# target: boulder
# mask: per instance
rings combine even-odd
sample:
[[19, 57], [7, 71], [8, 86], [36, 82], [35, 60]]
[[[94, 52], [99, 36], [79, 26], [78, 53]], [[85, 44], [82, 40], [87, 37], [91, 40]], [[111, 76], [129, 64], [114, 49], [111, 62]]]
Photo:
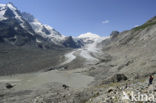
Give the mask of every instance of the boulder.
[[124, 74], [115, 74], [112, 78], [113, 82], [117, 82], [124, 81], [128, 79]]
[[15, 86], [10, 83], [6, 83], [6, 88], [9, 89], [13, 88]]
[[65, 89], [69, 89], [69, 86], [65, 84], [64, 84], [61, 86]]
[[109, 93], [113, 92], [114, 90], [114, 88], [110, 88], [106, 91]]
[[114, 75], [106, 80], [105, 83], [118, 82], [124, 81], [128, 80], [127, 76], [126, 76], [123, 74], [114, 74]]

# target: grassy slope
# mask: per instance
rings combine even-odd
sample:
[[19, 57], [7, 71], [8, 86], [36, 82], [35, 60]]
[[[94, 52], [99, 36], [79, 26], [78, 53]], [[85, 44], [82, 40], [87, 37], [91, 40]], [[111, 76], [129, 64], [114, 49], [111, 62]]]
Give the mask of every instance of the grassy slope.
[[153, 17], [153, 18], [142, 25], [135, 28], [132, 30], [139, 31], [137, 30], [142, 30], [146, 28], [156, 24], [156, 17]]

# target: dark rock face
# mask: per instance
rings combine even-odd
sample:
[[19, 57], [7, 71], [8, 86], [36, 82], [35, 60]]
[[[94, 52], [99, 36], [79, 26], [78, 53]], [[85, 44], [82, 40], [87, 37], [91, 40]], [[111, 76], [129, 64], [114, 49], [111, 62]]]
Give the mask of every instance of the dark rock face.
[[66, 39], [63, 43], [64, 46], [66, 47], [79, 48], [83, 45], [80, 43], [80, 41], [76, 43], [73, 39], [72, 36], [68, 36], [70, 37], [66, 37]]
[[13, 44], [13, 45], [22, 46], [28, 43], [33, 43], [33, 42], [35, 39], [36, 38], [32, 36], [32, 35], [22, 28], [21, 27], [18, 22], [14, 19], [9, 19], [5, 21], [1, 21], [0, 24], [0, 28], [1, 26], [0, 31], [0, 35], [1, 41], [3, 41]]
[[50, 35], [50, 33], [44, 26], [42, 30], [42, 31], [46, 33], [48, 35]]
[[35, 17], [30, 14], [25, 12], [20, 13], [22, 14], [23, 18], [29, 22], [33, 22], [35, 18], [33, 18]]
[[112, 33], [110, 35], [112, 39], [116, 38], [119, 34], [119, 32], [117, 31], [112, 31]]
[[7, 9], [4, 16], [7, 17], [9, 17], [14, 18], [15, 16], [15, 15], [8, 7]]
[[70, 35], [69, 38], [68, 36], [63, 44], [64, 46], [69, 47], [69, 46], [76, 47], [74, 43], [74, 41]]
[[0, 36], [0, 42], [4, 42], [2, 38]]

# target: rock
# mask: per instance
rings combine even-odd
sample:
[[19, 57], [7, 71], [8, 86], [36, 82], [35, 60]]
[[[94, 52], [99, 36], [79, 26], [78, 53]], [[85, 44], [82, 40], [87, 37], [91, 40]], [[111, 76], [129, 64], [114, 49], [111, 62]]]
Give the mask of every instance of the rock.
[[13, 88], [15, 86], [9, 83], [6, 83], [6, 88], [9, 89]]
[[116, 38], [119, 34], [119, 32], [117, 31], [112, 31], [111, 35], [110, 33], [112, 39]]
[[109, 93], [113, 91], [113, 88], [109, 88], [107, 92]]
[[68, 86], [65, 84], [64, 84], [61, 86], [65, 89], [68, 89], [70, 87]]
[[51, 71], [57, 69], [55, 67], [52, 67], [48, 68], [46, 71], [45, 69], [46, 72]]
[[106, 84], [108, 81], [108, 83], [112, 82], [116, 82], [125, 81], [128, 79], [124, 74], [116, 74], [114, 75], [110, 78], [107, 79]]

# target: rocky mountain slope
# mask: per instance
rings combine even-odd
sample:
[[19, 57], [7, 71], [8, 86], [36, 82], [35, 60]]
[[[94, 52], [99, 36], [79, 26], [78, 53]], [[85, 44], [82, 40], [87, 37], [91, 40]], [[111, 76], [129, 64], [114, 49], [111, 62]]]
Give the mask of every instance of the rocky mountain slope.
[[[97, 103], [101, 102], [108, 103], [155, 103], [155, 96], [156, 91], [155, 78], [156, 71], [155, 66], [155, 57], [156, 45], [155, 47], [156, 39], [155, 37], [156, 33], [156, 17], [153, 17], [145, 23], [144, 24], [130, 30], [121, 32], [115, 31], [113, 31], [109, 38], [108, 38], [97, 44], [97, 48], [101, 49], [102, 48], [103, 53], [102, 55], [98, 55], [94, 54], [95, 59], [96, 57], [100, 61], [94, 64], [87, 65], [88, 70], [84, 70], [83, 74], [84, 73], [85, 73], [96, 78], [94, 82], [92, 82], [93, 87], [86, 89], [82, 92], [80, 93], [78, 102], [85, 103]], [[149, 80], [148, 80], [150, 75], [154, 75], [154, 80], [152, 85], [148, 85]], [[152, 94], [154, 97], [154, 99], [148, 100], [146, 98], [139, 98], [140, 95], [147, 95], [149, 98]], [[133, 94], [131, 93], [134, 93], [135, 97], [133, 98]], [[126, 99], [125, 95], [126, 93], [127, 97]]]
[[0, 34], [0, 41], [3, 42], [18, 46], [31, 45], [46, 49], [58, 47], [62, 47], [77, 48], [83, 46], [81, 40], [76, 40], [72, 37], [66, 37], [51, 27], [47, 25], [45, 25], [41, 23], [30, 14], [23, 12], [22, 13], [11, 3], [7, 3], [9, 4], [0, 4], [0, 27], [1, 25]]
[[[95, 77], [95, 81], [91, 84], [93, 87], [84, 90], [76, 97], [71, 99], [70, 97], [74, 96], [74, 94], [66, 99], [72, 102], [73, 103], [76, 101], [77, 103], [97, 103], [101, 102], [108, 103], [139, 103], [150, 102], [149, 100], [138, 100], [134, 101], [131, 96], [131, 92], [134, 92], [135, 97], [140, 95], [137, 93], [143, 94], [147, 94], [149, 97], [152, 93], [155, 97], [155, 91], [156, 87], [155, 84], [155, 80], [154, 78], [154, 83], [152, 85], [148, 86], [148, 79], [150, 75], [155, 75], [156, 73], [155, 64], [155, 57], [156, 45], [155, 47], [156, 39], [155, 37], [156, 33], [156, 17], [153, 17], [145, 23], [144, 24], [130, 30], [124, 31], [123, 32], [113, 31], [109, 38], [106, 39], [96, 45], [97, 49], [98, 50], [102, 49], [102, 55], [97, 55], [100, 53], [92, 52], [91, 54], [94, 58], [98, 59], [98, 62], [91, 62], [94, 64], [89, 64], [83, 67], [84, 68], [88, 68], [82, 72], [89, 75]], [[124, 97], [124, 93], [125, 93], [130, 97], [128, 98], [121, 98]], [[74, 62], [76, 62], [76, 59], [70, 63], [70, 67]], [[75, 53], [76, 57], [78, 53]], [[46, 101], [46, 97], [44, 97], [45, 101]], [[154, 103], [154, 101], [150, 101], [152, 102], [150, 103]], [[88, 60], [85, 62], [86, 61], [82, 61], [86, 63]], [[86, 48], [85, 51], [87, 51]], [[76, 99], [79, 98], [79, 100]], [[62, 102], [64, 101], [59, 101]]]
[[144, 24], [140, 26], [127, 31], [121, 32], [122, 33], [114, 32], [112, 33], [111, 38], [106, 40], [102, 42], [103, 52], [108, 54], [111, 58], [109, 61], [105, 60], [98, 64], [99, 66], [103, 65], [107, 66], [106, 65], [110, 67], [110, 72], [114, 71], [115, 74], [115, 72], [119, 73], [123, 73], [130, 77], [134, 78], [137, 77], [147, 76], [156, 72], [155, 65], [155, 55], [156, 45], [155, 47], [156, 39], [155, 37], [156, 33], [156, 17], [154, 17], [152, 18]]

